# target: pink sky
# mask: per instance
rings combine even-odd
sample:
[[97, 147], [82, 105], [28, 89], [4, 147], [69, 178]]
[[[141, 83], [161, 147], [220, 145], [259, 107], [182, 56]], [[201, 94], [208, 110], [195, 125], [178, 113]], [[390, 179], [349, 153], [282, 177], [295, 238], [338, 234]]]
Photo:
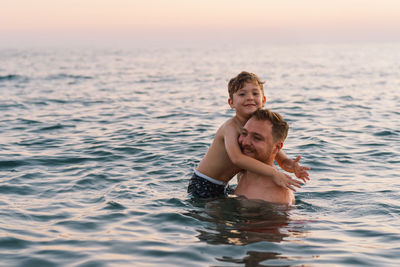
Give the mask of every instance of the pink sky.
[[103, 40], [137, 41], [142, 40], [181, 40], [190, 39], [197, 40], [218, 39], [235, 40], [239, 35], [243, 42], [247, 39], [284, 40], [347, 40], [396, 41], [400, 40], [400, 0], [337, 0], [333, 1], [313, 0], [250, 0], [246, 1], [226, 0], [145, 0], [141, 1], [129, 0], [35, 0], [2, 0], [0, 14], [0, 42], [33, 42], [37, 39], [48, 40], [76, 40], [88, 38]]

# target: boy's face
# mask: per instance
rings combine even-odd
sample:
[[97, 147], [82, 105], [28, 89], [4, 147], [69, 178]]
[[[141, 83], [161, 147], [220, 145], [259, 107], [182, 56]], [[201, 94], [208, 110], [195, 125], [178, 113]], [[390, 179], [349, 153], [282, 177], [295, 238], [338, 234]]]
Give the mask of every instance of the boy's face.
[[246, 116], [251, 114], [258, 109], [262, 108], [264, 106], [266, 99], [261, 90], [259, 85], [254, 82], [246, 82], [243, 87], [233, 94], [233, 98], [228, 100], [229, 105], [236, 110], [236, 113], [240, 113], [242, 115], [246, 115]]
[[257, 120], [253, 117], [247, 121], [241, 132], [239, 137], [238, 142], [242, 150], [243, 154], [249, 156], [265, 163], [269, 163], [274, 159], [276, 154], [282, 146], [282, 142], [275, 142], [272, 133], [272, 123], [267, 120]]

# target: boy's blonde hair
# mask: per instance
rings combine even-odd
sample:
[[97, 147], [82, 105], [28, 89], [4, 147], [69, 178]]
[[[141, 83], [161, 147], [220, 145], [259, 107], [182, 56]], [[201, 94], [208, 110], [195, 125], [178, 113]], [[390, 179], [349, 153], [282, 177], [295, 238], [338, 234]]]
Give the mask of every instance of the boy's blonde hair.
[[263, 84], [265, 83], [256, 75], [256, 74], [244, 71], [243, 71], [229, 81], [228, 86], [228, 90], [230, 99], [233, 99], [233, 94], [242, 88], [246, 82], [253, 82], [259, 85], [261, 91], [264, 96]]
[[253, 113], [251, 117], [257, 120], [266, 121], [270, 121], [272, 125], [272, 135], [275, 141], [279, 141], [284, 142], [288, 134], [289, 126], [288, 124], [279, 113], [273, 112], [271, 110], [267, 109], [259, 109]]

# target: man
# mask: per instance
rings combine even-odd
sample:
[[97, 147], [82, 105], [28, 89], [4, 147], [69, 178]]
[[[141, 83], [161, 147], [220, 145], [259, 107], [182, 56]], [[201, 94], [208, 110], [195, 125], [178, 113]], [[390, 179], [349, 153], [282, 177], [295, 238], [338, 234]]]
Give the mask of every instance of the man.
[[[282, 149], [284, 140], [287, 136], [289, 127], [287, 123], [279, 114], [266, 109], [261, 109], [256, 111], [246, 123], [242, 130], [238, 141], [243, 153], [267, 164], [274, 167], [274, 159], [277, 153]], [[295, 200], [293, 192], [286, 188], [276, 185], [272, 180], [250, 171], [244, 171], [238, 178], [239, 182], [234, 194], [240, 196], [244, 196], [249, 199], [261, 199], [270, 202], [284, 204], [294, 204]]]

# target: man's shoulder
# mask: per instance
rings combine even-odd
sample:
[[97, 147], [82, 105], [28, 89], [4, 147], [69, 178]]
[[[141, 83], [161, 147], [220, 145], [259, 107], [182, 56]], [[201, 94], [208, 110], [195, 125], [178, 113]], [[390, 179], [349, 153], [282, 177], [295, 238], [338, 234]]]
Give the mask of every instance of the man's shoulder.
[[295, 204], [295, 199], [294, 192], [291, 190], [287, 188], [281, 188], [282, 196], [284, 200], [285, 198], [285, 202], [287, 202], [289, 204]]

